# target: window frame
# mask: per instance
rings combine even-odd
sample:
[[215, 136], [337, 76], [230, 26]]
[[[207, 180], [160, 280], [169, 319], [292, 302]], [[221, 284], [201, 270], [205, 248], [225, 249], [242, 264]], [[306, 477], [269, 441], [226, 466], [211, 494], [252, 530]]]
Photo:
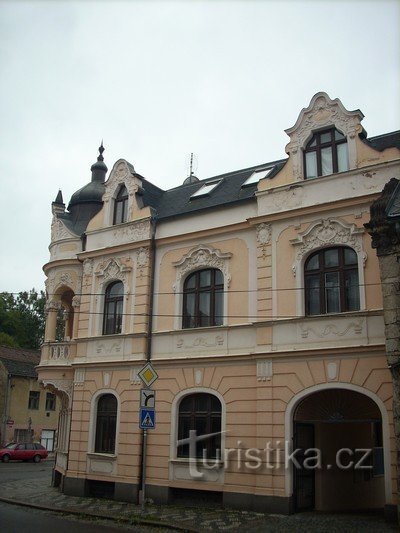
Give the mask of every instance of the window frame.
[[46, 392], [46, 396], [45, 409], [47, 411], [55, 411], [56, 409], [56, 393]]
[[249, 186], [253, 185], [258, 184], [261, 179], [265, 179], [266, 178], [272, 173], [275, 168], [275, 165], [266, 168], [257, 170], [255, 171], [242, 183], [241, 188], [249, 187]]
[[[347, 137], [336, 128], [333, 125], [332, 127], [313, 132], [313, 135], [306, 145], [303, 151], [304, 179], [313, 179], [320, 177], [334, 174], [339, 172], [343, 172], [349, 169], [348, 152], [347, 153], [347, 169], [339, 171], [338, 158], [338, 152], [337, 147], [342, 144], [346, 144], [348, 149]], [[322, 162], [321, 151], [326, 148], [331, 148], [332, 168], [332, 173], [323, 174], [322, 169]], [[307, 169], [306, 154], [309, 153], [315, 153], [316, 153], [317, 176], [307, 176]], [[330, 133], [331, 137], [330, 142], [321, 142], [321, 136], [327, 134]], [[342, 139], [335, 139], [335, 131], [344, 136]], [[316, 143], [315, 147], [309, 146], [315, 139]]]
[[[184, 279], [182, 291], [183, 295], [182, 304], [182, 329], [190, 329], [204, 327], [214, 327], [224, 325], [224, 274], [220, 269], [214, 268], [202, 268], [191, 273]], [[209, 307], [209, 312], [208, 316], [209, 324], [202, 324], [202, 317], [200, 314], [200, 294], [210, 294]], [[209, 286], [201, 286], [200, 280], [201, 273], [210, 272], [211, 276], [211, 281]], [[192, 318], [187, 312], [187, 303], [189, 295], [194, 295], [194, 314]], [[217, 301], [217, 297], [220, 298], [219, 304], [221, 308], [222, 313], [219, 317], [216, 315]], [[195, 278], [195, 286], [192, 288], [186, 286], [193, 277]], [[221, 283], [216, 283], [216, 276], [218, 272], [222, 279]], [[194, 320], [194, 325], [189, 324], [191, 320]]]
[[[115, 280], [109, 284], [106, 288], [104, 297], [103, 314], [102, 335], [106, 335], [121, 334], [122, 332], [124, 289], [124, 283], [120, 280]], [[115, 296], [110, 296], [111, 289], [120, 283], [122, 287], [122, 293]], [[112, 315], [112, 327], [108, 328], [108, 317]], [[118, 312], [118, 304], [121, 303], [121, 313]]]
[[28, 409], [31, 410], [39, 410], [40, 400], [40, 391], [29, 391], [28, 405]]
[[[347, 312], [355, 312], [361, 310], [360, 279], [357, 253], [353, 248], [346, 246], [332, 246], [316, 250], [309, 254], [304, 263], [303, 273], [304, 285], [304, 294], [305, 316], [329, 315]], [[327, 289], [326, 284], [326, 274], [338, 273], [339, 277], [339, 311], [331, 311], [327, 310], [326, 293]], [[346, 291], [346, 278], [350, 273], [357, 273], [357, 287], [356, 291], [358, 303], [357, 309], [349, 309], [347, 304]], [[310, 312], [311, 300], [309, 293], [312, 288], [307, 288], [307, 279], [313, 278], [319, 277], [318, 293], [319, 299], [319, 313], [314, 313]], [[325, 253], [331, 250], [338, 250], [338, 265], [330, 267], [325, 265]], [[345, 259], [345, 250], [351, 250], [355, 256], [355, 263], [346, 264]], [[308, 264], [318, 255], [318, 268], [307, 270]]]
[[[118, 398], [112, 392], [102, 392], [96, 399], [95, 424], [93, 442], [93, 449], [94, 453], [114, 455], [116, 450], [118, 415], [118, 409], [119, 405]], [[113, 410], [101, 409], [101, 403], [105, 398], [115, 400], [115, 405]], [[107, 444], [105, 444], [105, 439], [104, 434], [111, 429], [110, 435], [107, 438]]]
[[[126, 186], [122, 184], [119, 189], [118, 193], [114, 200], [113, 219], [113, 225], [124, 224], [127, 220], [128, 207], [128, 203], [129, 195]], [[121, 211], [119, 216], [119, 208], [121, 205]]]
[[195, 191], [190, 197], [190, 200], [206, 196], [209, 196], [217, 187], [224, 180], [221, 178], [215, 180], [211, 180], [208, 182], [203, 183], [200, 188]]
[[[203, 459], [203, 449], [207, 450], [206, 459], [221, 459], [222, 439], [223, 403], [219, 397], [207, 391], [194, 391], [181, 397], [177, 407], [177, 442], [190, 436], [183, 433], [185, 422], [189, 422], [189, 430], [196, 430], [196, 436], [218, 432], [219, 434], [209, 439], [205, 439], [196, 443], [196, 458]], [[181, 445], [176, 445], [176, 459], [193, 459], [189, 454], [189, 444]], [[207, 410], [200, 410], [195, 408], [196, 401], [200, 395], [206, 400], [207, 406]], [[189, 400], [191, 403], [191, 409], [181, 413], [181, 408]], [[205, 420], [204, 431], [197, 432], [197, 429]], [[212, 410], [212, 404], [218, 402], [219, 406], [219, 410]], [[217, 450], [221, 451], [219, 457], [217, 457]], [[215, 423], [219, 428], [214, 427]]]

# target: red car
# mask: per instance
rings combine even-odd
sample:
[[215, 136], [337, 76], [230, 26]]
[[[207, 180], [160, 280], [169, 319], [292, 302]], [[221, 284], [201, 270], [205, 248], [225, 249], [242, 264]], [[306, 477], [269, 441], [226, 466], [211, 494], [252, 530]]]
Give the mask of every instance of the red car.
[[48, 451], [41, 444], [37, 443], [10, 443], [0, 450], [0, 459], [5, 463], [11, 460], [21, 460], [23, 461], [32, 460], [37, 463], [44, 459], [48, 457]]

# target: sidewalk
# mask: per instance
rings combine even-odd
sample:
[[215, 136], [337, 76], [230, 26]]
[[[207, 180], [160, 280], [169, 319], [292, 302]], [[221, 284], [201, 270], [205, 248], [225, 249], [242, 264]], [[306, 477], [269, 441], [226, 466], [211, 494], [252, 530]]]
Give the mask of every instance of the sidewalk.
[[302, 513], [289, 516], [275, 515], [218, 508], [209, 509], [202, 507], [198, 508], [172, 505], [168, 506], [148, 505], [144, 514], [137, 505], [89, 497], [83, 498], [63, 495], [57, 488], [47, 486], [41, 481], [34, 480], [25, 482], [17, 481], [8, 482], [0, 485], [0, 500], [5, 502], [24, 505], [47, 510], [93, 517], [108, 518], [121, 522], [162, 526], [177, 531], [200, 532], [213, 531], [246, 532], [316, 532], [321, 533], [341, 532], [383, 532], [398, 531], [396, 524], [386, 524], [382, 516], [368, 515]]

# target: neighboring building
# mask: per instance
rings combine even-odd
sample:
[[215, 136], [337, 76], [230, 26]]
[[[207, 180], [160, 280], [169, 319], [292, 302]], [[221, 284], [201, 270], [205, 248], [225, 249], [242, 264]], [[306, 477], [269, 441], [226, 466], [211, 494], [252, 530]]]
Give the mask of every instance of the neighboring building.
[[[392, 382], [386, 359], [382, 299], [378, 262], [363, 224], [369, 221], [369, 208], [390, 178], [399, 175], [400, 132], [369, 138], [361, 125], [362, 111], [347, 111], [338, 99], [332, 100], [324, 93], [317, 93], [289, 130], [288, 158], [202, 180], [190, 175], [182, 185], [164, 192], [137, 173], [131, 163], [118, 159], [105, 182], [106, 169], [101, 152], [92, 169], [92, 181], [73, 195], [66, 212], [60, 192], [54, 203], [49, 262], [43, 267], [47, 276], [48, 314], [38, 378], [58, 390], [62, 403], [55, 477], [65, 493], [80, 495], [102, 491], [116, 498], [136, 502], [141, 484], [142, 431], [137, 428], [141, 383], [137, 373], [149, 358], [159, 376], [152, 386], [156, 392], [156, 429], [148, 431], [146, 495], [158, 502], [172, 502], [184, 497], [211, 498], [226, 505], [285, 513], [305, 510], [394, 509], [397, 492], [392, 407]], [[227, 465], [217, 461], [212, 469], [189, 460], [189, 445], [176, 442], [189, 436], [189, 431], [217, 434], [199, 442], [195, 452], [215, 459], [218, 449], [229, 450]], [[304, 464], [306, 448], [319, 448], [323, 451], [320, 469], [284, 467], [284, 446], [298, 448], [297, 462]], [[372, 449], [367, 470], [338, 467], [359, 458], [359, 449]], [[64, 309], [65, 342], [55, 342], [57, 314]], [[336, 461], [336, 452], [344, 448], [346, 453]]]
[[[371, 204], [371, 220], [365, 225], [372, 238], [372, 247], [376, 250], [379, 262], [382, 287], [385, 329], [387, 362], [392, 375], [393, 387], [393, 409], [395, 445], [394, 451], [397, 455], [397, 481], [398, 487], [400, 482], [400, 181], [393, 177], [385, 186], [381, 195]], [[398, 495], [398, 518], [400, 524], [400, 495]]]
[[0, 442], [4, 444], [14, 441], [31, 442], [40, 442], [50, 451], [54, 450], [59, 413], [59, 402], [55, 393], [45, 389], [38, 383], [36, 368], [40, 361], [40, 353], [31, 350], [0, 346], [0, 411], [1, 415]]

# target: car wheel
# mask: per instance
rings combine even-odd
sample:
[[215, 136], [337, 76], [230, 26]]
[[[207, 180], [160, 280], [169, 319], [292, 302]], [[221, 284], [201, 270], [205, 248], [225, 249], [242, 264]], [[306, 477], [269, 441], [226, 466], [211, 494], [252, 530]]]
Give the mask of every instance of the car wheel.
[[33, 460], [35, 463], [39, 463], [41, 461], [41, 457], [39, 455], [35, 455], [33, 458]]
[[10, 459], [10, 456], [6, 454], [2, 457], [2, 461], [5, 463], [8, 463]]

